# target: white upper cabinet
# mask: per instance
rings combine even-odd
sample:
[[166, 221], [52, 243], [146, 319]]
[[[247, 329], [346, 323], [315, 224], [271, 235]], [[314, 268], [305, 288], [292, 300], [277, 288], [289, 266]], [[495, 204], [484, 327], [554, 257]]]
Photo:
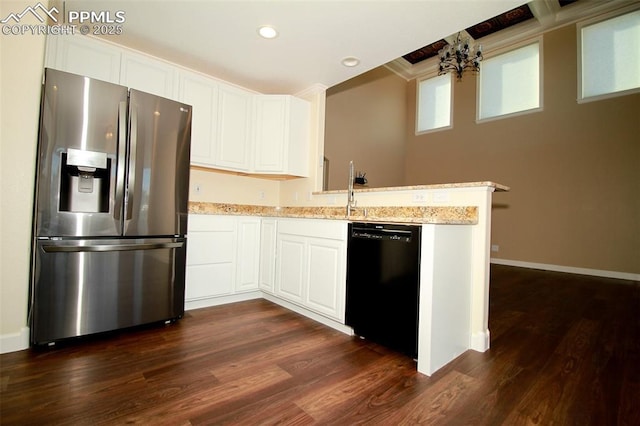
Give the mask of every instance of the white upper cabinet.
[[254, 135], [255, 157], [253, 171], [257, 173], [287, 174], [296, 176], [307, 177], [309, 173], [308, 161], [309, 149], [309, 129], [310, 107], [309, 102], [292, 96], [284, 95], [256, 95], [255, 100], [254, 123], [255, 128]]
[[45, 59], [45, 67], [52, 68], [112, 83], [118, 84], [120, 79], [121, 50], [117, 47], [106, 43], [102, 43], [88, 37], [84, 37], [56, 35], [47, 38], [47, 49]]
[[179, 100], [192, 106], [191, 159], [192, 164], [210, 167], [215, 166], [216, 120], [218, 109], [218, 84], [213, 80], [195, 73], [181, 71], [179, 81]]
[[141, 91], [170, 99], [176, 99], [176, 68], [167, 63], [145, 56], [130, 52], [124, 52], [122, 56], [120, 79], [120, 84]]
[[90, 37], [68, 36], [48, 36], [45, 60], [45, 66], [117, 84], [170, 99], [178, 100], [192, 106], [192, 131], [191, 164], [216, 169], [228, 170], [251, 174], [309, 177], [310, 125], [310, 102], [288, 95], [261, 95], [138, 52]]
[[216, 159], [215, 164], [232, 170], [245, 171], [250, 171], [251, 159], [251, 132], [250, 123], [253, 97], [253, 93], [225, 84], [220, 84], [218, 98]]

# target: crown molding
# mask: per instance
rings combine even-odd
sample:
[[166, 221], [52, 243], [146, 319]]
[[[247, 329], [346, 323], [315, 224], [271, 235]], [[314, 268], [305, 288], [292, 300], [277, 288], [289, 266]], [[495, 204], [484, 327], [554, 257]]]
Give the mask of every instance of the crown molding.
[[[557, 0], [534, 0], [528, 3], [534, 16], [534, 20], [529, 20], [484, 37], [480, 41], [483, 47], [483, 53], [485, 57], [490, 56], [492, 52], [500, 51], [509, 46], [543, 34], [561, 27], [608, 14], [628, 12], [640, 7], [640, 0], [629, 0], [579, 1], [571, 5], [561, 8]], [[432, 74], [437, 74], [439, 61], [437, 56], [413, 65], [401, 57], [383, 65], [388, 69], [407, 81]]]

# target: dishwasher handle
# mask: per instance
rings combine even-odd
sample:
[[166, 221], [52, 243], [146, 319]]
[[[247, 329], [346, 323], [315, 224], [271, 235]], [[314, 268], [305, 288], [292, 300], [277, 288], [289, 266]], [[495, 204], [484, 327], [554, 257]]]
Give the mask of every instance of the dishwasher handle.
[[388, 228], [383, 225], [370, 225], [368, 224], [364, 226], [353, 224], [351, 228], [350, 237], [352, 239], [379, 240], [403, 242], [410, 243], [415, 236], [419, 235], [419, 227], [406, 226], [402, 225]]

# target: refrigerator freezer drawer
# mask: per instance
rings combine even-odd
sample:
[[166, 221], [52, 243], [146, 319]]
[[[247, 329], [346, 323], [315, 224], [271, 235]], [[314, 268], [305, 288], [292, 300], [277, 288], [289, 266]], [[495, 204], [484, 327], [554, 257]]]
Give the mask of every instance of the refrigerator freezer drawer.
[[37, 241], [36, 247], [33, 292], [31, 310], [31, 344], [45, 344], [61, 339], [108, 331], [138, 325], [179, 318], [184, 314], [186, 238], [148, 238], [146, 239]]

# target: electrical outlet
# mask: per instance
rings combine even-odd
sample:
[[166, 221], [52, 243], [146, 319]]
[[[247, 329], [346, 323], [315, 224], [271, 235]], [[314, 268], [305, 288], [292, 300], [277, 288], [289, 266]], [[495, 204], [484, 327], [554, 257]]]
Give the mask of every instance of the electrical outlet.
[[435, 192], [433, 195], [433, 201], [437, 203], [440, 203], [449, 202], [450, 198], [449, 192]]
[[196, 183], [194, 188], [196, 193], [200, 193], [201, 191], [201, 185], [198, 183]]
[[491, 246], [491, 251], [494, 252], [499, 252], [499, 245], [495, 244], [494, 244], [492, 245]]
[[412, 201], [415, 203], [422, 202], [426, 202], [428, 197], [427, 193], [425, 192], [417, 192], [412, 195]]
[[265, 192], [263, 191], [259, 191], [259, 194], [258, 195], [260, 200], [263, 200], [265, 197]]

